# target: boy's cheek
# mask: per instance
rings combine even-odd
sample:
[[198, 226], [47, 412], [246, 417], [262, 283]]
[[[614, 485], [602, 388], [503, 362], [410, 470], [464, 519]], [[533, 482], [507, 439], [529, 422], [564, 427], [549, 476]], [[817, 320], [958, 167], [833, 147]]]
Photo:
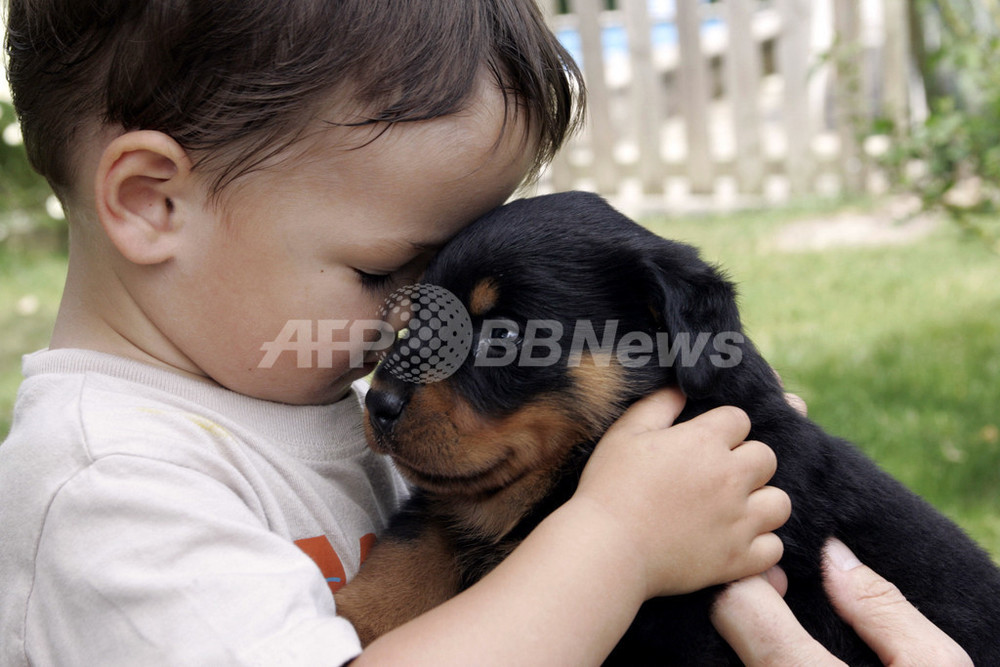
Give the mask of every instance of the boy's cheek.
[[364, 346], [333, 342], [320, 344], [308, 336], [299, 337], [292, 335], [261, 342], [251, 340], [222, 342], [215, 352], [207, 355], [198, 364], [204, 374], [219, 384], [240, 394], [271, 401], [294, 404], [323, 404], [338, 400], [348, 391], [352, 382], [368, 374], [374, 369], [375, 359], [369, 356]]
[[342, 372], [372, 368], [380, 352], [389, 349], [396, 337], [396, 332], [392, 325], [379, 319], [351, 320], [332, 319], [315, 321], [307, 320], [288, 320], [272, 340], [261, 342], [257, 369], [285, 368], [329, 370], [336, 369]]
[[[348, 391], [352, 382], [373, 372], [381, 351], [390, 347], [397, 335], [390, 325], [376, 318], [368, 320], [342, 320], [292, 319], [269, 323], [251, 331], [252, 322], [224, 322], [217, 318], [211, 325], [193, 333], [188, 326], [179, 348], [188, 352], [191, 369], [236, 392], [257, 398], [293, 404], [323, 404], [339, 399]], [[232, 334], [219, 335], [223, 330]]]

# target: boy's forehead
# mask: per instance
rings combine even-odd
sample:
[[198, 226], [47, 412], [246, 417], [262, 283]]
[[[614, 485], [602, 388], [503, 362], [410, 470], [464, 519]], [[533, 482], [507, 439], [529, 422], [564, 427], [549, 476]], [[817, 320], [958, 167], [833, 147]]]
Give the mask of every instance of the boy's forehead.
[[[306, 187], [321, 199], [342, 208], [344, 191], [355, 193], [351, 200], [364, 207], [356, 213], [362, 216], [394, 201], [416, 213], [427, 207], [429, 215], [444, 205], [452, 209], [451, 213], [459, 216], [478, 215], [484, 212], [475, 192], [501, 203], [516, 189], [531, 168], [534, 153], [525, 118], [503, 119], [502, 101], [499, 115], [475, 110], [425, 121], [398, 123], [393, 125], [348, 127], [326, 124], [311, 132], [301, 142], [258, 172], [272, 191], [290, 195]], [[249, 174], [242, 182], [253, 190], [262, 182]], [[468, 205], [475, 210], [462, 211]]]
[[458, 112], [430, 119], [392, 123], [364, 122], [365, 115], [338, 102], [323, 110], [304, 134], [302, 159], [324, 159], [338, 155], [349, 155], [361, 161], [378, 158], [385, 154], [398, 154], [401, 159], [407, 159], [409, 152], [418, 152], [421, 162], [441, 158], [451, 161], [477, 157], [482, 160], [517, 157], [526, 152], [533, 152], [537, 138], [530, 135], [531, 124], [515, 100], [508, 98], [490, 77], [483, 72], [473, 93]]

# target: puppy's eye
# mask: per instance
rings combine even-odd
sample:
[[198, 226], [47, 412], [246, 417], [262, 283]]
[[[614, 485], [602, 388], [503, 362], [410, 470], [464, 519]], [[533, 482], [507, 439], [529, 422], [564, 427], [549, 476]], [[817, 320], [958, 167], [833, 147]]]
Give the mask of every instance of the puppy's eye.
[[517, 322], [502, 319], [500, 320], [489, 320], [483, 323], [478, 343], [474, 353], [476, 357], [489, 359], [496, 358], [505, 358], [511, 354], [516, 354], [515, 350], [522, 340], [521, 329]]
[[521, 338], [521, 328], [517, 322], [505, 319], [484, 320], [482, 328], [482, 337], [491, 340], [498, 341], [502, 341], [508, 344], [520, 342]]
[[500, 329], [494, 329], [493, 332], [492, 338], [498, 340], [502, 340], [516, 342], [521, 339], [520, 333], [517, 328], [504, 328]]

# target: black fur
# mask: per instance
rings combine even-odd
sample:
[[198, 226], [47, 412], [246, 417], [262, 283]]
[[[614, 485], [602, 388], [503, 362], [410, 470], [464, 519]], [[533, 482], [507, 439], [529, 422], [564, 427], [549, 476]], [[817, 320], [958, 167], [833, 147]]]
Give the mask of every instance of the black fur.
[[[632, 402], [658, 387], [678, 384], [689, 397], [683, 420], [720, 405], [736, 405], [748, 413], [753, 425], [750, 437], [771, 445], [780, 461], [773, 482], [792, 498], [793, 514], [779, 533], [786, 548], [781, 564], [790, 579], [786, 601], [808, 631], [849, 665], [879, 664], [875, 656], [835, 614], [823, 593], [820, 568], [821, 547], [831, 535], [842, 539], [865, 563], [896, 584], [912, 603], [967, 650], [977, 665], [1000, 665], [1000, 573], [988, 556], [956, 526], [877, 467], [849, 443], [829, 435], [789, 406], [771, 369], [747, 339], [717, 351], [710, 346], [695, 362], [664, 367], [655, 361], [629, 369], [614, 417]], [[699, 333], [742, 332], [733, 287], [688, 246], [660, 238], [618, 213], [596, 195], [568, 193], [513, 202], [491, 213], [464, 230], [440, 252], [426, 272], [424, 282], [441, 285], [465, 300], [472, 286], [486, 276], [494, 280], [500, 295], [490, 314], [523, 324], [530, 319], [558, 320], [565, 328], [563, 342], [570, 340], [578, 320], [593, 321], [599, 339], [603, 321], [619, 320], [618, 336], [630, 331], [667, 332], [673, 341], [686, 332], [693, 343]], [[717, 589], [684, 596], [647, 601], [608, 664], [740, 664], [709, 623], [708, 611]], [[447, 382], [483, 415], [507, 415], [553, 389], [573, 390], [566, 366], [567, 344], [559, 364], [537, 367], [475, 368], [472, 355]], [[497, 546], [466, 536], [461, 539], [466, 584], [478, 578], [557, 505], [570, 496], [594, 441], [582, 442], [563, 469], [556, 489]], [[394, 530], [402, 531], [420, 517], [412, 507]], [[736, 365], [722, 364], [735, 349], [742, 357]]]

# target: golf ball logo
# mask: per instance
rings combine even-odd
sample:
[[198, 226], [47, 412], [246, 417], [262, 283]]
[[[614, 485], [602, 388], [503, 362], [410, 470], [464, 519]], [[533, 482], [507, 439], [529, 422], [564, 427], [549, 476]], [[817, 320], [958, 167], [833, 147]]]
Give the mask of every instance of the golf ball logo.
[[384, 368], [397, 378], [412, 383], [425, 384], [447, 379], [462, 365], [472, 346], [473, 332], [471, 318], [460, 300], [447, 289], [432, 284], [415, 284], [398, 289], [387, 298], [379, 313], [380, 318], [402, 328], [397, 342], [384, 362]]

